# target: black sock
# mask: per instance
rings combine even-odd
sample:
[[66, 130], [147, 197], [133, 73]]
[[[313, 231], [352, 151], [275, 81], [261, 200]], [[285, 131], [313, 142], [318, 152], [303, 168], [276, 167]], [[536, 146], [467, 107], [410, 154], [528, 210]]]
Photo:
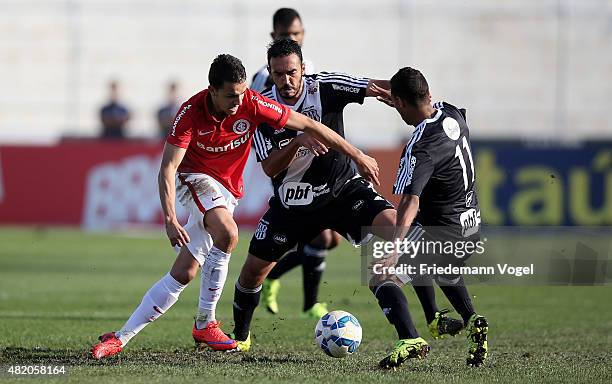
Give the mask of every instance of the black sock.
[[303, 250], [302, 266], [303, 272], [303, 285], [304, 299], [303, 310], [305, 311], [311, 308], [318, 300], [318, 290], [323, 272], [325, 268], [325, 257], [327, 253], [326, 249], [317, 248], [310, 245], [304, 245]]
[[289, 252], [282, 257], [273, 268], [268, 275], [268, 279], [278, 279], [284, 274], [297, 266], [301, 263], [302, 259], [301, 249], [299, 247], [298, 250], [292, 251]]
[[443, 279], [438, 276], [436, 280], [441, 289], [457, 312], [461, 315], [464, 322], [467, 326], [468, 321], [475, 311], [468, 292], [465, 286], [464, 280], [462, 276], [445, 276]]
[[424, 312], [426, 320], [428, 324], [432, 322], [435, 317], [435, 313], [439, 311], [436, 301], [432, 278], [428, 275], [423, 276], [418, 276], [413, 279], [412, 284], [415, 292], [420, 302]]
[[406, 298], [400, 287], [392, 283], [385, 283], [373, 288], [371, 288], [378, 300], [379, 305], [390, 323], [395, 326], [399, 339], [411, 339], [419, 337], [410, 315], [408, 307], [408, 303]]
[[234, 333], [236, 340], [243, 341], [247, 339], [250, 329], [250, 325], [253, 315], [255, 309], [259, 303], [261, 291], [261, 286], [251, 289], [242, 287], [239, 282], [236, 281], [233, 307], [234, 321], [235, 322]]

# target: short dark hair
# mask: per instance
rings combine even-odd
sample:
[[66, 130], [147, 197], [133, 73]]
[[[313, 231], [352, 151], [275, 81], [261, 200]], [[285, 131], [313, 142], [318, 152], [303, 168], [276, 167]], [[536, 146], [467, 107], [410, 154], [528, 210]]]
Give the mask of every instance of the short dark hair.
[[303, 58], [301, 48], [299, 44], [295, 41], [291, 39], [287, 38], [283, 38], [275, 41], [270, 44], [267, 51], [268, 65], [270, 62], [271, 58], [285, 57], [295, 53], [300, 59], [300, 63], [303, 62]]
[[400, 98], [415, 106], [427, 101], [427, 97], [429, 93], [429, 86], [424, 76], [420, 71], [410, 67], [403, 67], [390, 79], [391, 89], [391, 93], [395, 96]]
[[277, 27], [282, 27], [287, 28], [293, 23], [296, 18], [301, 22], [301, 18], [299, 14], [295, 9], [289, 8], [280, 8], [274, 13], [273, 18], [273, 30], [276, 30]]
[[246, 72], [241, 60], [228, 54], [221, 54], [216, 57], [210, 67], [208, 78], [210, 85], [217, 89], [222, 87], [224, 82], [233, 83], [242, 83], [246, 81]]

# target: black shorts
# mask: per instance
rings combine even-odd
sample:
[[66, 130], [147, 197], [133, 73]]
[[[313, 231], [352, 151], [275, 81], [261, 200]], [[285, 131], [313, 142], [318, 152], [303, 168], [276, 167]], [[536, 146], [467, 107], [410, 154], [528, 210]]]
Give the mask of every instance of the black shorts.
[[307, 244], [325, 229], [332, 229], [354, 243], [359, 245], [363, 240], [362, 227], [371, 226], [374, 219], [381, 211], [388, 209], [394, 209], [393, 205], [377, 193], [368, 182], [361, 178], [349, 181], [337, 197], [328, 204], [321, 208], [313, 211], [298, 211], [285, 209], [278, 201], [272, 199], [268, 210], [260, 220], [250, 243], [249, 253], [261, 259], [268, 261], [277, 261], [288, 251], [298, 244]]

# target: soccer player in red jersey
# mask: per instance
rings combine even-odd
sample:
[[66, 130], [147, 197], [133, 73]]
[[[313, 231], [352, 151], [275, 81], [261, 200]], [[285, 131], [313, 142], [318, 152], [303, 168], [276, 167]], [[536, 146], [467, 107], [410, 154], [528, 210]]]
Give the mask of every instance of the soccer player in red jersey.
[[[192, 333], [196, 343], [206, 345], [215, 350], [232, 350], [237, 343], [222, 332], [215, 318], [215, 309], [226, 279], [230, 256], [238, 241], [238, 229], [232, 215], [238, 201], [244, 192], [242, 174], [249, 155], [252, 137], [258, 125], [265, 123], [279, 130], [284, 128], [307, 132], [324, 144], [349, 156], [357, 165], [362, 176], [378, 184], [378, 167], [374, 159], [364, 154], [327, 127], [249, 89], [246, 82], [246, 72], [240, 60], [224, 53], [214, 60], [209, 71], [209, 87], [195, 95], [181, 106], [165, 146], [158, 180], [160, 196], [168, 238], [178, 251], [178, 255], [170, 271], [151, 287], [144, 296], [140, 304], [120, 330], [99, 336], [100, 342], [92, 347], [92, 356], [97, 359], [119, 353], [128, 342], [149, 323], [160, 317], [177, 301], [180, 294], [201, 267], [201, 281], [199, 307]], [[184, 227], [177, 221], [175, 207], [176, 197], [189, 212], [188, 222]]]

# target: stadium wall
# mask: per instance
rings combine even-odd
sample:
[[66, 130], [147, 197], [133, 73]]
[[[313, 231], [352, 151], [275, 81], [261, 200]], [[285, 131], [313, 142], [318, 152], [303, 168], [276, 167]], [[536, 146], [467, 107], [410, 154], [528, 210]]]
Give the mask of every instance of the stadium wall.
[[[306, 31], [304, 53], [321, 70], [338, 70], [357, 75], [388, 78], [401, 66], [410, 65], [422, 69], [429, 80], [435, 100], [443, 99], [466, 108], [474, 138], [527, 138], [572, 140], [599, 137], [612, 138], [612, 125], [608, 112], [612, 106], [612, 2], [608, 0], [399, 0], [377, 1], [366, 0], [308, 1], [286, 0], [281, 5], [295, 7], [302, 15]], [[154, 111], [164, 100], [168, 80], [178, 80], [184, 99], [207, 85], [206, 74], [213, 57], [225, 51], [242, 58], [250, 75], [265, 64], [265, 49], [271, 29], [271, 15], [280, 5], [277, 1], [213, 0], [1, 0], [0, 5], [0, 85], [0, 143], [56, 143], [62, 135], [94, 137], [99, 133], [98, 108], [106, 101], [108, 80], [117, 79], [121, 84], [121, 97], [134, 113], [127, 132], [132, 137], [155, 137]], [[367, 148], [394, 146], [409, 133], [396, 114], [376, 101], [368, 100], [365, 107], [349, 106], [346, 116], [347, 135], [354, 143]]]

